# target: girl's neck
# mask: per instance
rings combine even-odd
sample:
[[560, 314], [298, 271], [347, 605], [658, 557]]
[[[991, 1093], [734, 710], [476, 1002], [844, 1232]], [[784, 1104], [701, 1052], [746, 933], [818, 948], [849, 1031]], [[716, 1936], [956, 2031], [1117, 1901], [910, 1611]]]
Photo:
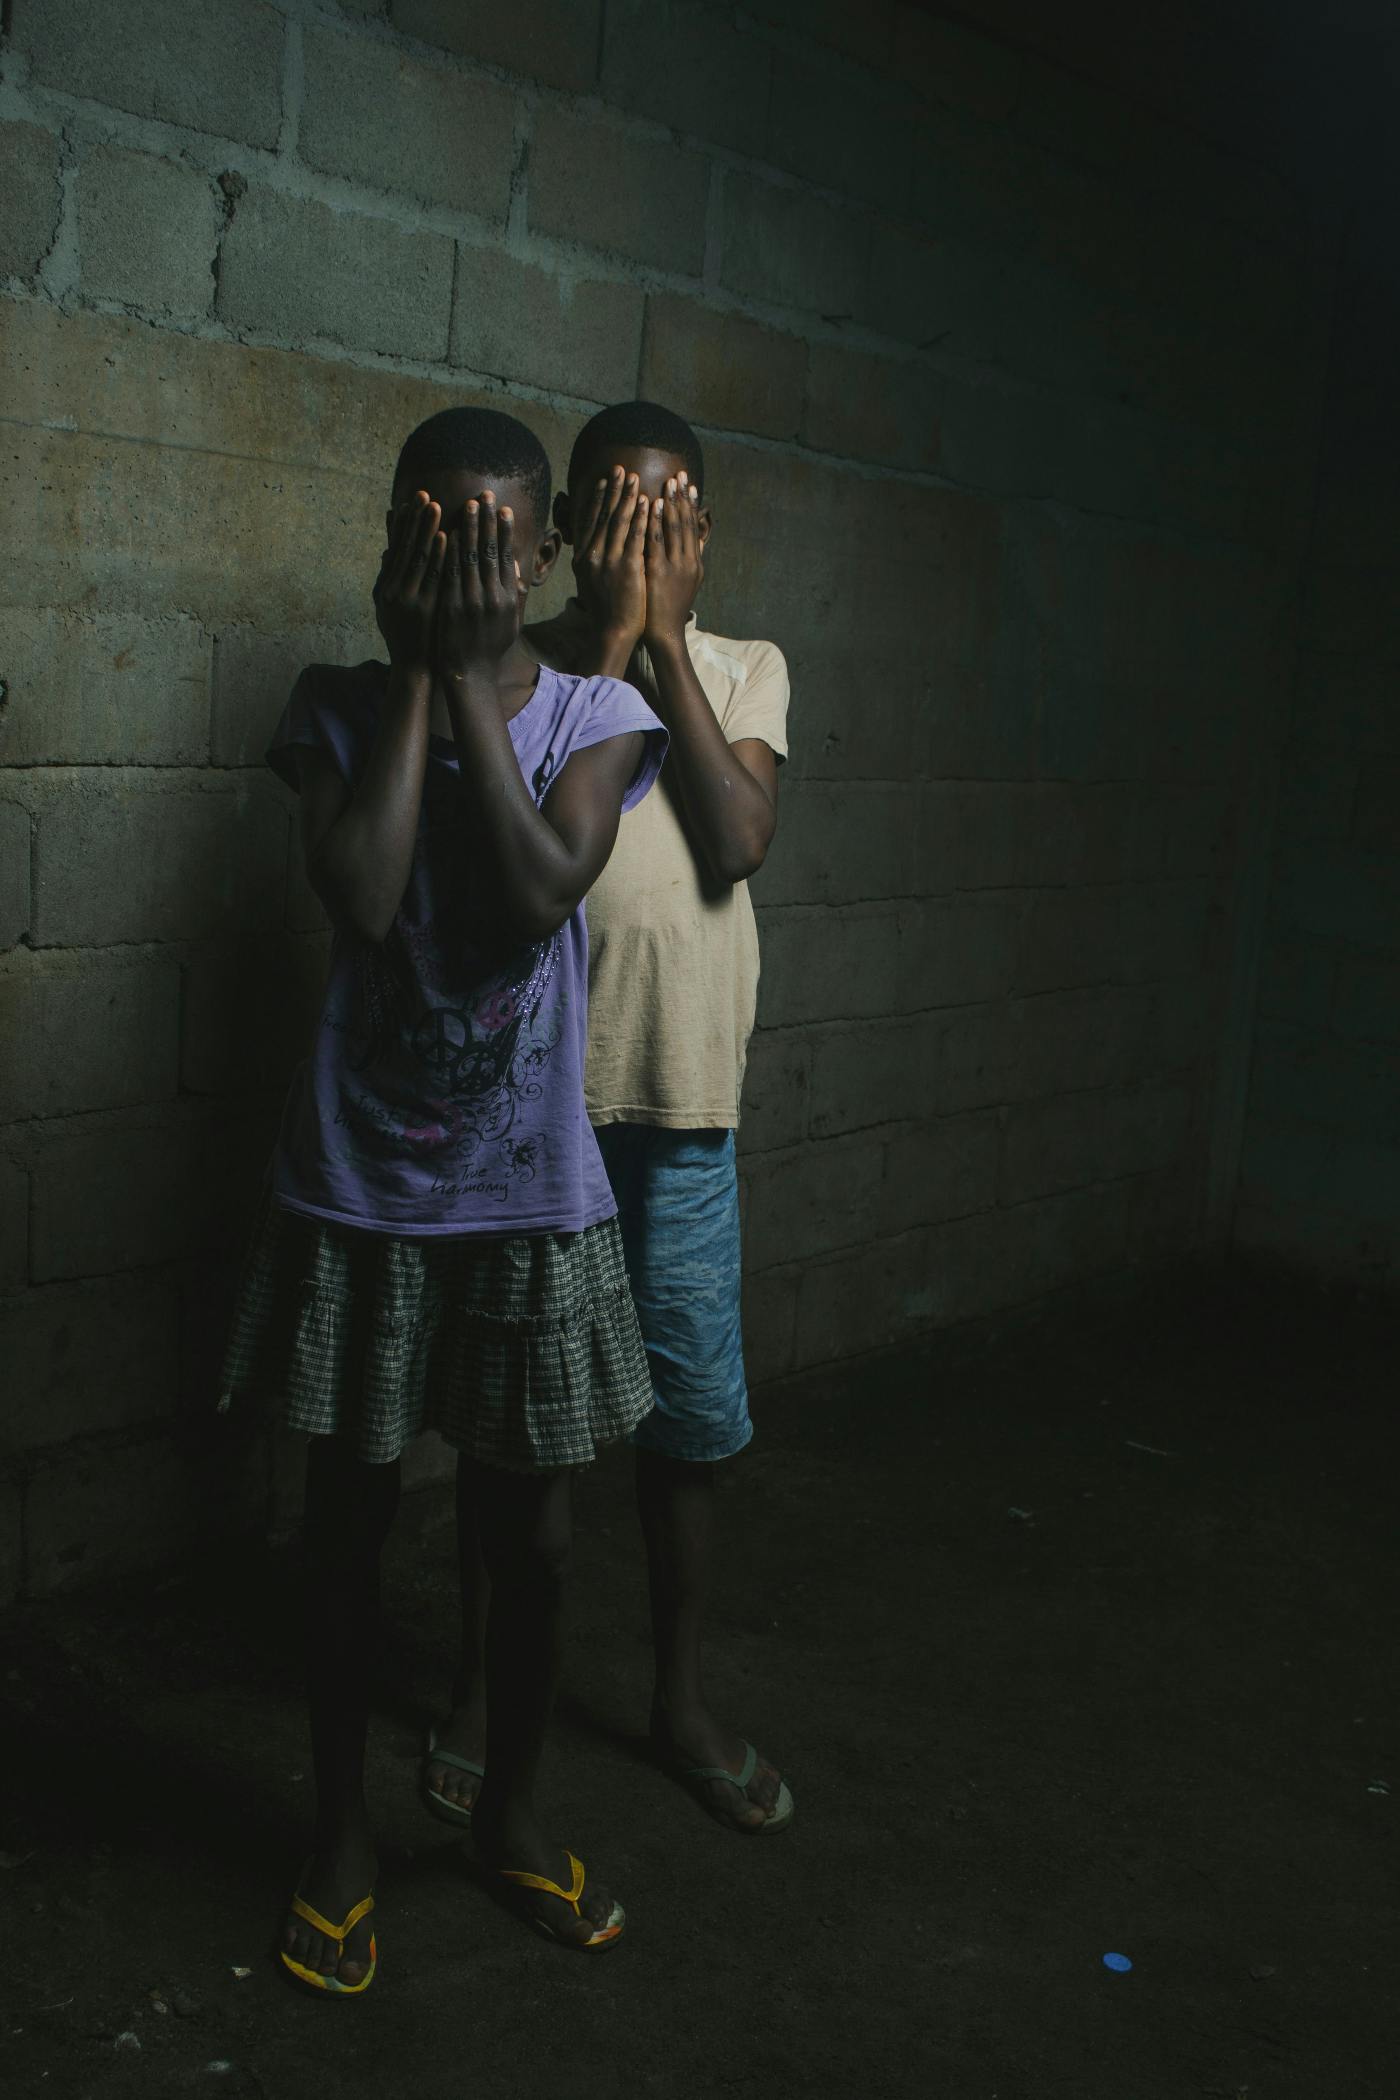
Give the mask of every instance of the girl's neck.
[[[535, 692], [542, 670], [540, 663], [517, 640], [499, 663], [496, 676], [497, 689], [506, 721], [511, 720], [523, 710]], [[430, 732], [438, 737], [450, 739], [453, 733], [445, 693], [440, 683], [434, 682], [430, 713]]]

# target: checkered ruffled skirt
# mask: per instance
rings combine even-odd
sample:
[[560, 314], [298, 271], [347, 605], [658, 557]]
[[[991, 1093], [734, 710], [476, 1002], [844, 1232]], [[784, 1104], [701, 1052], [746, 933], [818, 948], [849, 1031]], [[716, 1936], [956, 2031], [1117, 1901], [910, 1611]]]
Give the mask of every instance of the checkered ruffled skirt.
[[220, 1409], [252, 1404], [273, 1408], [293, 1431], [345, 1436], [360, 1460], [391, 1462], [412, 1438], [427, 1428], [484, 1465], [530, 1472], [587, 1464], [600, 1446], [628, 1435], [654, 1404], [646, 1356], [627, 1282], [619, 1229], [615, 1217], [572, 1234], [414, 1240], [344, 1229], [280, 1208], [268, 1195], [245, 1259], [220, 1382]]

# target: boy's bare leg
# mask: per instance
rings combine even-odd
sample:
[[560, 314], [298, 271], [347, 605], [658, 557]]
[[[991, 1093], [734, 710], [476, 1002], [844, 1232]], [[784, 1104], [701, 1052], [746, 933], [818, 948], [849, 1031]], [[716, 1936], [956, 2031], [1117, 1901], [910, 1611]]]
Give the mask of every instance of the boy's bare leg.
[[[305, 1901], [330, 1921], [340, 1920], [371, 1888], [378, 1872], [363, 1785], [369, 1702], [368, 1675], [378, 1617], [380, 1554], [399, 1500], [399, 1465], [369, 1465], [348, 1454], [335, 1437], [313, 1437], [308, 1455], [304, 1532], [305, 1581], [303, 1587], [307, 1681], [317, 1801], [314, 1853], [299, 1886]], [[337, 1971], [335, 1943], [289, 1912], [282, 1945], [302, 1965], [327, 1975]], [[365, 1919], [348, 1935], [337, 1973], [346, 1984], [362, 1980], [368, 1966], [372, 1921]]]
[[[472, 1830], [479, 1854], [487, 1866], [536, 1874], [567, 1887], [569, 1874], [564, 1848], [546, 1839], [535, 1806], [536, 1777], [558, 1680], [565, 1575], [571, 1551], [571, 1476], [565, 1471], [531, 1476], [472, 1465], [465, 1490], [475, 1514], [483, 1562], [491, 1584], [484, 1657], [487, 1700], [486, 1771], [473, 1813]], [[534, 1891], [519, 1894], [558, 1935], [584, 1940], [609, 1921], [613, 1898], [590, 1874], [581, 1901], [582, 1919], [558, 1898]]]
[[[639, 1448], [636, 1475], [637, 1504], [647, 1547], [656, 1672], [651, 1728], [655, 1745], [669, 1763], [693, 1766], [720, 1766], [739, 1774], [744, 1758], [743, 1738], [716, 1720], [707, 1705], [702, 1682], [702, 1637], [711, 1571], [715, 1525], [715, 1469], [712, 1464], [682, 1461]], [[754, 1828], [763, 1823], [778, 1799], [779, 1774], [761, 1758], [743, 1796], [719, 1779], [705, 1783], [716, 1810], [739, 1827]]]
[[[453, 1690], [450, 1716], [436, 1731], [436, 1745], [479, 1764], [484, 1763], [486, 1736], [485, 1644], [492, 1585], [482, 1557], [470, 1461], [459, 1457], [456, 1484], [457, 1537], [462, 1613], [461, 1648]], [[428, 1757], [425, 1776], [428, 1787], [466, 1811], [471, 1809], [481, 1782], [474, 1775]]]

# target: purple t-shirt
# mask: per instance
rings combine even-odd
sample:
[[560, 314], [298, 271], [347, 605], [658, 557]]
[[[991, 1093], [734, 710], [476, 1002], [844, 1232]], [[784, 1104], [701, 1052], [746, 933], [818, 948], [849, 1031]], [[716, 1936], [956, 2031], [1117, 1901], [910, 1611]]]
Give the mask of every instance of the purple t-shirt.
[[[432, 738], [410, 880], [387, 939], [379, 945], [337, 931], [316, 1039], [289, 1092], [274, 1162], [274, 1191], [284, 1207], [346, 1226], [407, 1237], [574, 1232], [614, 1214], [616, 1208], [584, 1106], [588, 963], [583, 906], [554, 934], [497, 965], [483, 958], [467, 932], [463, 805], [454, 743]], [[542, 667], [534, 693], [508, 725], [515, 753], [538, 806], [571, 753], [622, 733], [645, 731], [645, 751], [622, 804], [630, 809], [651, 787], [665, 754], [666, 733], [636, 690], [611, 678], [573, 678]], [[388, 667], [370, 661], [352, 669], [316, 665], [301, 674], [267, 755], [278, 776], [297, 786], [296, 746], [327, 751], [348, 781], [357, 782], [374, 742]]]

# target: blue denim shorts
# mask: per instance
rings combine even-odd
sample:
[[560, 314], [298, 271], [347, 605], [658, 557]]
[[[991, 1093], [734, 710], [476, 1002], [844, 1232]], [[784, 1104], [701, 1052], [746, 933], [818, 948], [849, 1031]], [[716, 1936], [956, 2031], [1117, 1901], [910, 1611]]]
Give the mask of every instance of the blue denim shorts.
[[655, 1406], [631, 1434], [634, 1444], [683, 1461], [714, 1462], [735, 1455], [752, 1437], [742, 1350], [740, 1315], [741, 1255], [734, 1131], [730, 1130], [676, 1130], [631, 1124], [598, 1127], [596, 1134], [618, 1207], [626, 1265], [650, 1367]]

